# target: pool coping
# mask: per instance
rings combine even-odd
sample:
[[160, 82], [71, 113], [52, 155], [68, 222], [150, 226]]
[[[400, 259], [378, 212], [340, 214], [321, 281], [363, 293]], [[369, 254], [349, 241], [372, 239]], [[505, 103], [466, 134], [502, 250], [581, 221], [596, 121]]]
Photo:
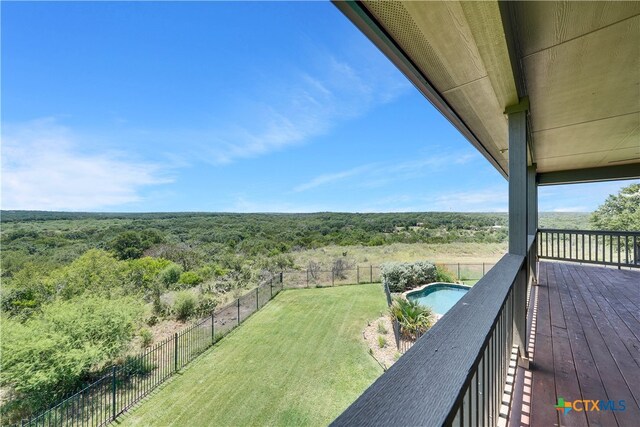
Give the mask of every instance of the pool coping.
[[[403, 297], [408, 300], [408, 294], [410, 293], [419, 292], [432, 286], [443, 285], [447, 285], [464, 289], [471, 290], [472, 286], [462, 284], [446, 282], [432, 282], [421, 286], [404, 292], [402, 294]], [[445, 315], [443, 314], [437, 313], [434, 311], [433, 313], [437, 321]]]

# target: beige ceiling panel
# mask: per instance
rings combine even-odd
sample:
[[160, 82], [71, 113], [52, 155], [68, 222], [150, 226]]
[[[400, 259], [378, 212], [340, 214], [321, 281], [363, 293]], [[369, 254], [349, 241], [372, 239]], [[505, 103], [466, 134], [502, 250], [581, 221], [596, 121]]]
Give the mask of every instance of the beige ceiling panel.
[[494, 90], [496, 98], [502, 107], [502, 111], [509, 106], [518, 104], [519, 100], [514, 76], [505, 34], [502, 25], [502, 20], [498, 3], [494, 1], [465, 1], [461, 4], [471, 31], [474, 37], [476, 45]]
[[611, 148], [640, 147], [640, 112], [627, 115], [548, 130], [536, 132], [534, 134], [536, 161], [540, 162], [545, 158], [607, 151]]
[[633, 147], [623, 148], [607, 152], [601, 162], [600, 166], [610, 166], [626, 164], [631, 163], [640, 163], [640, 144], [639, 146]]
[[525, 58], [523, 63], [531, 105], [533, 131], [537, 131], [580, 123], [640, 111], [640, 21], [640, 16], [632, 18]]
[[596, 2], [584, 1], [559, 1], [555, 2], [541, 1], [522, 1], [514, 4], [520, 37], [520, 47], [524, 56], [528, 55], [586, 34], [636, 15], [640, 14], [640, 2], [636, 1], [629, 2], [619, 1], [600, 1]]
[[572, 169], [582, 169], [600, 166], [604, 156], [602, 152], [598, 153], [593, 153], [565, 156], [561, 156], [543, 159], [537, 162], [537, 171], [542, 173]]
[[537, 164], [537, 171], [541, 173], [575, 169], [596, 168], [598, 167], [619, 165], [631, 163], [639, 163], [640, 159], [640, 149], [636, 148], [622, 148], [608, 151], [583, 154], [571, 155], [542, 159]]
[[366, 6], [376, 17], [402, 48], [439, 91], [445, 91], [487, 75], [466, 20], [463, 10], [458, 2], [408, 2], [386, 1], [366, 1]]
[[[478, 138], [483, 141], [485, 146], [496, 160], [506, 169], [508, 162], [508, 154], [499, 151], [508, 147], [508, 123], [506, 117], [503, 113], [503, 108], [496, 100], [491, 83], [488, 77], [451, 90], [446, 93], [446, 97], [450, 105], [464, 117], [468, 126], [472, 129]], [[483, 99], [482, 105], [474, 101], [479, 99]]]

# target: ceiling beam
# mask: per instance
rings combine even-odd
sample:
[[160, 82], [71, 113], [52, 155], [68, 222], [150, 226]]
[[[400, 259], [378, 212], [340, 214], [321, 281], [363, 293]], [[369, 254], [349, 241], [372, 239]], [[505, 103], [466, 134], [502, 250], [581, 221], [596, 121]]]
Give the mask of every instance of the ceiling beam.
[[579, 169], [551, 172], [537, 174], [537, 181], [539, 186], [594, 182], [617, 180], [636, 179], [640, 178], [640, 164], [628, 164], [595, 168]]
[[332, 0], [333, 4], [365, 35], [370, 39], [413, 84], [447, 119], [504, 177], [508, 177], [507, 173], [493, 156], [484, 146], [478, 138], [459, 115], [454, 111], [444, 98], [435, 88], [404, 51], [393, 39], [371, 13], [367, 10], [365, 5], [359, 1], [352, 1]]

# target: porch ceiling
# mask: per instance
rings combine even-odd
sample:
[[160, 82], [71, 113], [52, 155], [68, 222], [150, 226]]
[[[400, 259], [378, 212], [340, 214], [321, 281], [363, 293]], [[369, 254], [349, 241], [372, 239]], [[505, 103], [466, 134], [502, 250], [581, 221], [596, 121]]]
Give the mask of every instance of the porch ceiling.
[[640, 177], [640, 2], [389, 2], [385, 1], [339, 2], [335, 4], [367, 35], [494, 165], [503, 175], [508, 176], [508, 152], [506, 108], [518, 103], [519, 98], [528, 96], [530, 104], [530, 161], [535, 162], [539, 173], [555, 172], [627, 165], [623, 170], [626, 178]]

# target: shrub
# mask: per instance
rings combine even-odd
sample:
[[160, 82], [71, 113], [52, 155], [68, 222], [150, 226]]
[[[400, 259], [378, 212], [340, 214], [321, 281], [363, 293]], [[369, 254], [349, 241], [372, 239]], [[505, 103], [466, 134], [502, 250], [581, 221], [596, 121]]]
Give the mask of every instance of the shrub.
[[141, 329], [139, 333], [141, 340], [141, 347], [144, 348], [149, 347], [153, 342], [153, 335], [149, 329], [145, 328]]
[[174, 305], [174, 312], [178, 320], [186, 320], [195, 314], [196, 306], [196, 298], [189, 292], [179, 292], [176, 297]]
[[59, 300], [47, 305], [41, 314], [22, 324], [9, 319], [2, 319], [2, 339], [0, 343], [3, 359], [2, 375], [0, 385], [12, 389], [16, 394], [16, 400], [22, 409], [28, 411], [37, 411], [64, 397], [77, 388], [93, 371], [98, 370], [123, 352], [133, 336], [135, 324], [142, 311], [139, 304], [127, 298], [112, 299], [84, 296], [66, 301]]
[[123, 365], [122, 370], [124, 376], [143, 376], [153, 371], [157, 367], [155, 365], [144, 358], [137, 356], [130, 356], [130, 355], [125, 358]]
[[390, 311], [392, 318], [398, 321], [402, 329], [403, 335], [411, 339], [415, 339], [430, 328], [432, 324], [432, 317], [433, 313], [431, 308], [401, 297], [397, 297], [393, 300]]
[[143, 254], [144, 250], [148, 248], [149, 244], [143, 240], [141, 236], [137, 232], [131, 231], [127, 231], [118, 235], [112, 240], [110, 245], [116, 256], [122, 260], [140, 258]]
[[124, 270], [126, 263], [119, 262], [110, 254], [104, 251], [96, 249], [93, 249], [86, 252], [79, 258], [69, 265], [53, 272], [49, 279], [50, 283], [49, 286], [58, 290], [58, 294], [67, 300], [83, 293], [89, 291], [93, 294], [100, 294], [105, 296], [109, 296], [113, 293], [119, 291], [124, 280]]
[[425, 261], [420, 261], [413, 263], [387, 263], [381, 265], [382, 281], [387, 284], [391, 292], [403, 292], [406, 290], [425, 283], [433, 282], [436, 277], [436, 269], [433, 264]]
[[203, 279], [197, 273], [190, 271], [188, 271], [181, 274], [179, 280], [180, 283], [183, 284], [190, 286], [194, 286], [199, 284], [202, 283]]
[[378, 342], [379, 348], [384, 348], [386, 346], [387, 342], [385, 337], [380, 335], [378, 337]]
[[216, 306], [217, 306], [218, 302], [217, 298], [210, 294], [204, 294], [199, 297], [196, 312], [201, 317], [209, 315], [214, 311]]
[[378, 333], [382, 334], [386, 334], [389, 332], [383, 323], [384, 322], [379, 321], [378, 324]]
[[136, 291], [141, 289], [147, 292], [153, 291], [159, 277], [162, 282], [162, 272], [169, 267], [172, 263], [166, 259], [158, 258], [144, 257], [142, 258], [128, 260], [127, 263], [126, 277], [128, 278], [129, 282]]
[[160, 280], [165, 286], [169, 287], [174, 284], [180, 280], [182, 274], [182, 270], [176, 263], [172, 263], [166, 267], [160, 272], [159, 277], [160, 275]]
[[453, 274], [443, 266], [436, 266], [436, 276], [435, 281], [440, 282], [455, 283], [456, 280]]

